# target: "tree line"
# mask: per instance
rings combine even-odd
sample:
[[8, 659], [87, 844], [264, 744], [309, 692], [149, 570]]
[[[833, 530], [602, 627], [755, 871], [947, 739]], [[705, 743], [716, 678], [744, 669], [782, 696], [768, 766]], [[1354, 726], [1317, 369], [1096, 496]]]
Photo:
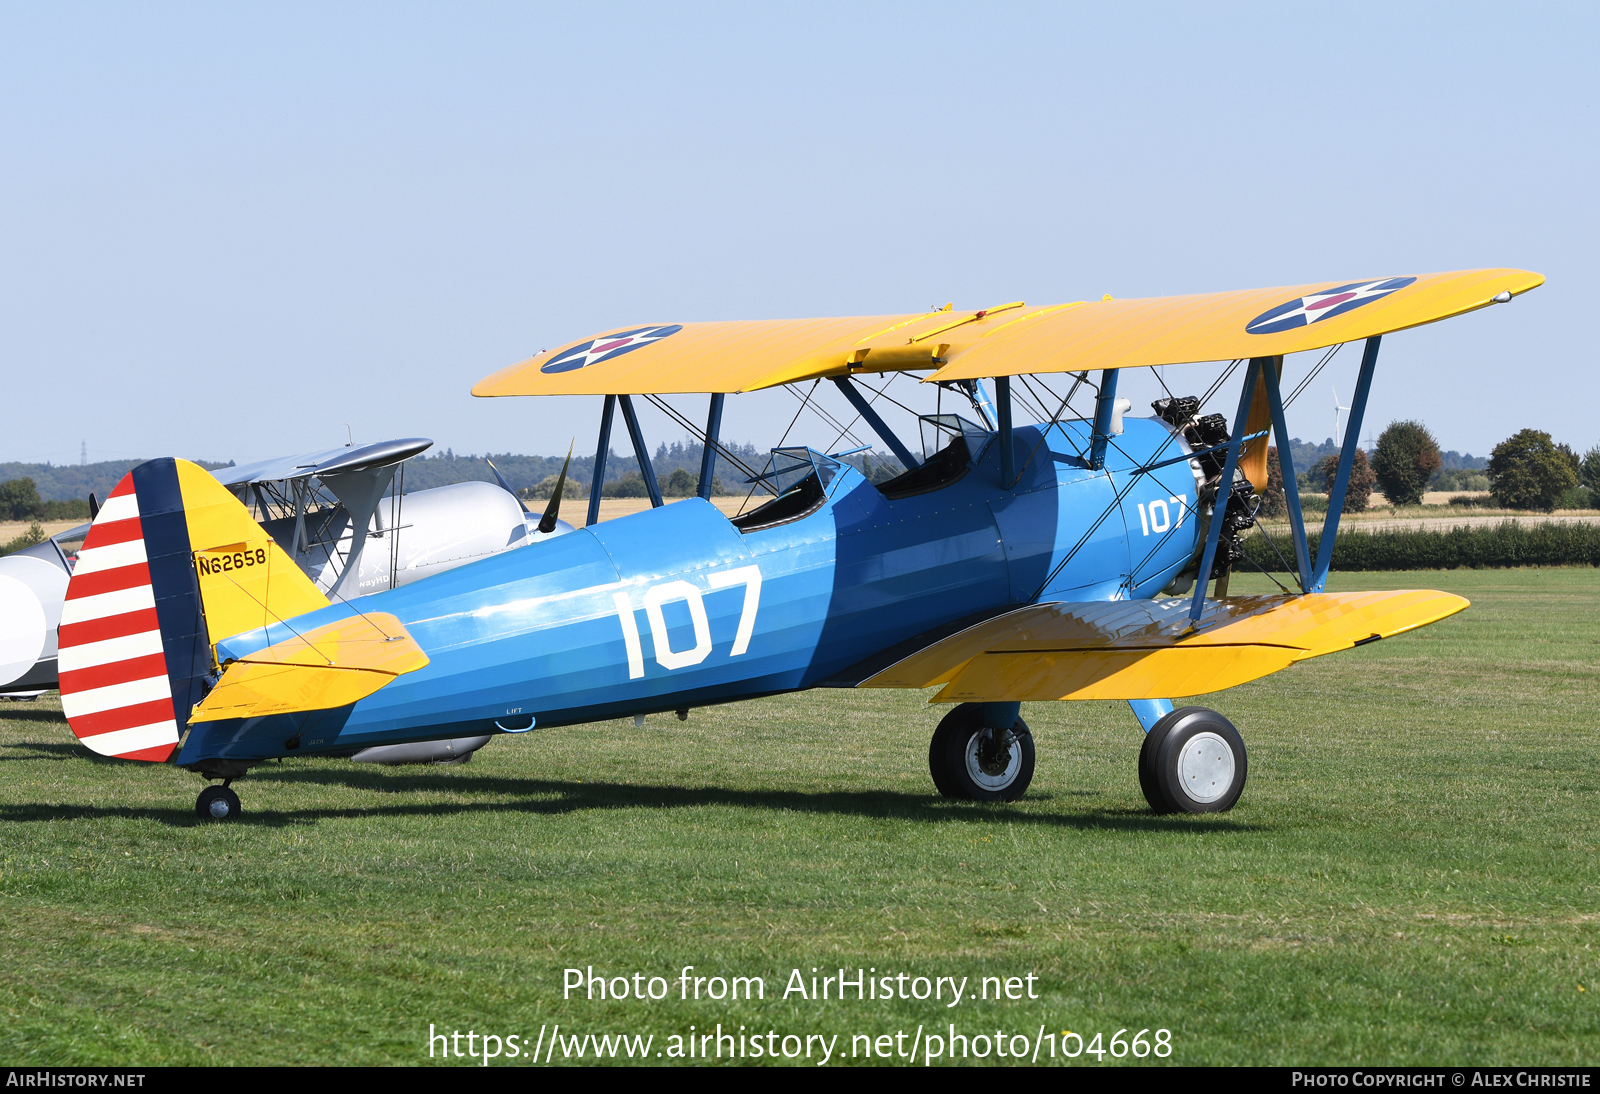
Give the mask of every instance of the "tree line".
[[[1581, 455], [1569, 445], [1555, 441], [1547, 431], [1522, 429], [1496, 446], [1481, 469], [1482, 489], [1488, 489], [1490, 504], [1499, 508], [1549, 512], [1558, 509], [1584, 509], [1600, 507], [1600, 443]], [[1430, 430], [1418, 420], [1393, 421], [1380, 435], [1371, 456], [1359, 448], [1355, 450], [1342, 513], [1365, 511], [1376, 486], [1393, 506], [1417, 505], [1429, 489], [1474, 489], [1475, 468], [1444, 468], [1445, 458]], [[1331, 494], [1339, 457], [1337, 452], [1320, 456], [1295, 480], [1302, 494]], [[1277, 448], [1268, 449], [1269, 483], [1263, 495], [1263, 515], [1276, 517], [1287, 512]], [[1480, 498], [1463, 496], [1451, 499], [1454, 504], [1481, 504]], [[1458, 476], [1446, 486], [1441, 483], [1454, 470], [1474, 473]], [[1300, 452], [1291, 447], [1291, 455], [1300, 466]]]
[[[1500, 508], [1538, 510], [1600, 507], [1600, 444], [1581, 455], [1541, 430], [1524, 429], [1497, 445], [1488, 459], [1442, 451], [1426, 425], [1409, 419], [1386, 427], [1370, 457], [1358, 447], [1344, 506], [1346, 513], [1365, 510], [1376, 487], [1395, 505], [1416, 505], [1426, 490], [1488, 490], [1493, 504]], [[0, 464], [0, 521], [88, 520], [90, 490], [103, 498], [139, 460], [82, 465]], [[495, 481], [490, 459], [518, 494], [530, 501], [549, 497], [566, 456], [458, 455], [448, 449], [406, 462], [403, 489], [410, 492], [466, 481]], [[664, 495], [678, 497], [696, 494], [703, 444], [690, 439], [658, 446], [650, 461]], [[1332, 437], [1318, 445], [1292, 437], [1288, 443], [1303, 495], [1328, 494], [1339, 456]], [[602, 495], [609, 497], [647, 496], [636, 457], [609, 451]], [[842, 458], [874, 483], [883, 481], [905, 470], [891, 454], [875, 451]], [[1264, 515], [1286, 512], [1277, 447], [1269, 448], [1269, 485], [1264, 494]], [[724, 454], [719, 456], [713, 494], [745, 494], [744, 471]], [[568, 471], [567, 496], [586, 494], [593, 476], [594, 456], [574, 454]], [[741, 464], [761, 470], [769, 454], [749, 443], [724, 446]], [[234, 465], [230, 462], [196, 461], [210, 470]]]

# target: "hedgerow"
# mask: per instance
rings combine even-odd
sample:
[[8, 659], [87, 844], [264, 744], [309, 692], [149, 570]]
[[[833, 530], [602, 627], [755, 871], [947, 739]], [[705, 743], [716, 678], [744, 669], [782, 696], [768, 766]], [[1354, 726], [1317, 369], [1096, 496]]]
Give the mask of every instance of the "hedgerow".
[[[1444, 531], [1413, 529], [1343, 531], [1337, 535], [1330, 568], [1339, 571], [1381, 571], [1562, 565], [1585, 564], [1600, 567], [1600, 524], [1547, 522], [1530, 526], [1509, 519], [1495, 526], [1457, 526]], [[1287, 568], [1257, 532], [1245, 538], [1246, 556], [1262, 569], [1283, 573]], [[1279, 552], [1292, 563], [1292, 544], [1286, 533], [1273, 536]], [[1315, 558], [1321, 537], [1319, 533], [1309, 535], [1310, 553]], [[1253, 568], [1247, 563], [1239, 567], [1242, 572]]]

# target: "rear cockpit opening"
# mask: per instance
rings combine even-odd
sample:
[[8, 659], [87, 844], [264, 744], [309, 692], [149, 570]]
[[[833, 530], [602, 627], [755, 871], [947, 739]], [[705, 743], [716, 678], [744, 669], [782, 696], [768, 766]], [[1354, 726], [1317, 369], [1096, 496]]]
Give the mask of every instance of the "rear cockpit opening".
[[755, 509], [730, 519], [734, 526], [746, 534], [802, 519], [818, 510], [826, 499], [826, 487], [843, 466], [833, 458], [805, 447], [772, 449], [769, 470], [745, 480], [749, 484], [759, 483], [776, 494], [773, 498]]

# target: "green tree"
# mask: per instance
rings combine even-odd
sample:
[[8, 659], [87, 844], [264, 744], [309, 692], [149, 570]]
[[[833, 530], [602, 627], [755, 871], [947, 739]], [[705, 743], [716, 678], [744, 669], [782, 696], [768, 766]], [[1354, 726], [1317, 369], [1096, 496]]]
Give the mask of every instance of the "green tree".
[[1553, 442], [1549, 433], [1525, 428], [1495, 447], [1488, 466], [1491, 493], [1498, 504], [1506, 508], [1552, 510], [1563, 493], [1579, 482], [1576, 455]]
[[859, 457], [859, 466], [868, 482], [875, 484], [886, 482], [902, 474], [904, 469], [896, 458], [879, 453], [864, 454]]
[[660, 484], [662, 493], [666, 496], [679, 497], [687, 497], [695, 494], [699, 478], [681, 467], [676, 469]]
[[0, 546], [0, 555], [8, 554], [41, 543], [46, 538], [42, 527], [37, 521], [30, 525], [28, 530], [10, 541]]
[[1420, 504], [1429, 481], [1441, 466], [1441, 454], [1435, 438], [1421, 422], [1409, 420], [1392, 422], [1379, 437], [1372, 462], [1376, 483], [1393, 506]]
[[[557, 473], [545, 476], [540, 482], [524, 491], [522, 496], [527, 500], [549, 500], [561, 475]], [[589, 485], [569, 475], [563, 489], [563, 501], [569, 500], [575, 497], [587, 496]]]
[[[1345, 514], [1361, 512], [1367, 509], [1376, 477], [1363, 450], [1355, 448], [1351, 472], [1341, 512]], [[1316, 469], [1324, 483], [1324, 492], [1331, 494], [1337, 473], [1339, 457], [1331, 454], [1317, 464]]]
[[48, 520], [82, 520], [86, 521], [90, 519], [90, 508], [87, 499], [80, 498], [67, 500], [45, 500], [42, 504], [42, 518]]
[[1597, 444], [1585, 453], [1582, 459], [1580, 472], [1583, 483], [1592, 490], [1600, 490], [1600, 444]]
[[648, 492], [642, 477], [636, 472], [628, 472], [621, 477], [604, 484], [601, 491], [602, 497], [613, 498], [642, 498], [648, 496]]
[[1488, 479], [1483, 471], [1461, 468], [1444, 470], [1430, 486], [1432, 490], [1447, 492], [1458, 491], [1479, 491], [1488, 489]]
[[17, 521], [35, 519], [43, 516], [43, 506], [34, 479], [24, 477], [0, 482], [0, 520]]
[[1275, 518], [1286, 516], [1288, 512], [1285, 489], [1277, 447], [1268, 447], [1267, 454], [1268, 483], [1262, 494], [1262, 502], [1259, 514], [1264, 517]]

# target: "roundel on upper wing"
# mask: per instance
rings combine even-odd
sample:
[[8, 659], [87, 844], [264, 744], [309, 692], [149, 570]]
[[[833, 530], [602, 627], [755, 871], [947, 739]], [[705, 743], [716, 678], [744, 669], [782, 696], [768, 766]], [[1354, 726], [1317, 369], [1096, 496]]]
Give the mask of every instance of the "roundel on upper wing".
[[610, 334], [581, 343], [564, 351], [541, 367], [541, 373], [559, 373], [579, 369], [611, 359], [674, 334], [683, 329], [681, 324], [642, 327]]
[[1309, 325], [1351, 311], [1415, 283], [1417, 277], [1396, 277], [1349, 284], [1307, 295], [1274, 307], [1258, 316], [1246, 325], [1246, 332], [1254, 335], [1273, 334]]

